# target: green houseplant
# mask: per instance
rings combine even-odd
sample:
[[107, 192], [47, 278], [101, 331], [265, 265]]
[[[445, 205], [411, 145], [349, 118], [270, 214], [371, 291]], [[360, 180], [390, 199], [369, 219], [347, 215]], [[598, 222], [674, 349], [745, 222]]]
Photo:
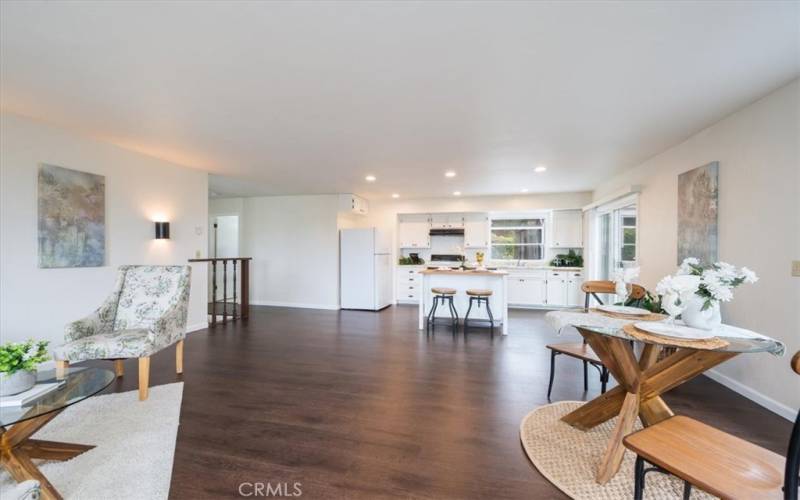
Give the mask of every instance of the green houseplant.
[[47, 349], [49, 341], [39, 341], [29, 340], [25, 342], [10, 342], [0, 346], [0, 396], [8, 396], [23, 392], [34, 386], [36, 381], [36, 369], [39, 364], [49, 359], [50, 355]]

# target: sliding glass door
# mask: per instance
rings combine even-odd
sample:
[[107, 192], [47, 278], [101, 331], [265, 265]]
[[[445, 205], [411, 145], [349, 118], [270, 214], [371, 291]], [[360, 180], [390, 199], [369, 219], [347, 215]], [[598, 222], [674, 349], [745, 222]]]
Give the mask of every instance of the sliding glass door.
[[638, 218], [636, 202], [631, 203], [619, 204], [598, 208], [596, 214], [596, 226], [594, 260], [596, 264], [596, 278], [602, 280], [608, 280], [613, 279], [615, 269], [637, 266]]

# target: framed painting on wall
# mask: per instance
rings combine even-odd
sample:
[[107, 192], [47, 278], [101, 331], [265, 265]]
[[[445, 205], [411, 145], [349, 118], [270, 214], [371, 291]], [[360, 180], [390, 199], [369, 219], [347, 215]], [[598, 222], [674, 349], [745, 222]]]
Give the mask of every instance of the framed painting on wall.
[[695, 257], [706, 263], [712, 263], [718, 261], [718, 186], [719, 162], [712, 162], [708, 164], [683, 173], [678, 176], [678, 213], [677, 260], [679, 265], [686, 257]]
[[98, 175], [45, 164], [40, 164], [38, 172], [38, 255], [40, 268], [89, 267], [103, 266], [105, 262], [105, 176]]

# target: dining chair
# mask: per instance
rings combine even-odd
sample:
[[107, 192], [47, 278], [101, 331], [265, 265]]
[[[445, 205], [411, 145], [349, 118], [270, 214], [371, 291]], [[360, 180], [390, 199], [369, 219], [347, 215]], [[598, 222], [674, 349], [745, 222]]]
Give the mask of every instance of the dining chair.
[[54, 349], [57, 376], [65, 371], [69, 364], [89, 360], [113, 360], [117, 377], [123, 376], [123, 360], [131, 358], [138, 358], [139, 400], [146, 400], [148, 396], [150, 356], [171, 345], [176, 345], [176, 373], [183, 373], [183, 345], [185, 337], [191, 278], [191, 266], [127, 265], [119, 267], [116, 284], [112, 292], [101, 306], [89, 316], [68, 324], [65, 329], [65, 343]]
[[[549, 382], [547, 396], [549, 401], [553, 385], [555, 370], [555, 358], [559, 355], [564, 355], [581, 360], [583, 364], [583, 371], [584, 391], [588, 391], [588, 366], [592, 366], [599, 371], [601, 386], [601, 393], [605, 393], [609, 377], [609, 372], [584, 338], [582, 342], [551, 344], [546, 346], [551, 352]], [[592, 297], [602, 306], [603, 302], [597, 294], [615, 294], [615, 282], [599, 280], [597, 281], [587, 281], [582, 284], [582, 290], [585, 294], [584, 310], [588, 312]], [[629, 298], [631, 300], [639, 300], [645, 297], [646, 291], [642, 286], [633, 284]]]
[[[798, 500], [798, 476], [800, 472], [800, 411], [793, 426], [786, 457], [780, 455], [693, 419], [683, 416], [674, 416], [625, 437], [623, 442], [627, 448], [636, 453], [634, 499], [641, 500], [644, 494], [646, 473], [653, 471], [672, 474], [684, 481], [684, 500], [689, 498], [692, 486], [724, 499], [752, 499], [781, 498], [788, 500]], [[792, 357], [791, 368], [800, 375], [800, 350]], [[654, 466], [645, 469], [645, 461]]]

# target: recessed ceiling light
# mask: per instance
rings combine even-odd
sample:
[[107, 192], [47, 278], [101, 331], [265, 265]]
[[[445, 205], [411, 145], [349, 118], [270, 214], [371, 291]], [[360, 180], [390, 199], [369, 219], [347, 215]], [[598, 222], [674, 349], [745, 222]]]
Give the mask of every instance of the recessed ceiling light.
[[455, 196], [460, 196], [461, 194], [461, 192], [459, 191], [454, 191], [453, 194]]
[[365, 178], [366, 181], [368, 182], [372, 182], [376, 181], [376, 177], [373, 175], [367, 175]]
[[521, 191], [523, 193], [527, 193], [528, 191], [528, 189], [526, 188], [522, 188]]
[[540, 165], [534, 168], [534, 172], [539, 173], [545, 172], [547, 169], [547, 167], [543, 165]]
[[396, 193], [394, 193], [390, 196], [393, 198], [395, 198], [395, 199], [400, 197], [400, 195]]
[[446, 173], [445, 171], [445, 176], [449, 178], [455, 177], [456, 176], [456, 172], [452, 171], [447, 171]]

